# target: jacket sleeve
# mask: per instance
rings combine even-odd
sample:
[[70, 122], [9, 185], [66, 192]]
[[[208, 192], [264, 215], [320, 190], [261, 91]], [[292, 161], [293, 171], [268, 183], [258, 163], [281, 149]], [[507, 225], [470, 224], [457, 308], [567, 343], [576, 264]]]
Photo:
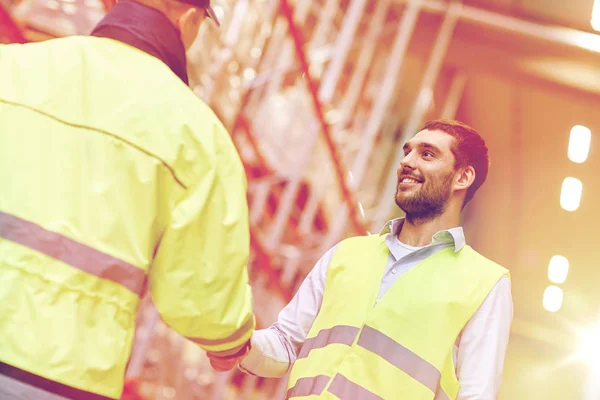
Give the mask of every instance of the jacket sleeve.
[[255, 320], [252, 308], [252, 295], [248, 281], [247, 262], [249, 254], [249, 231], [245, 173], [237, 152], [227, 132], [220, 124], [215, 124], [209, 145], [203, 146], [201, 161], [203, 165], [201, 177], [186, 189], [186, 194], [171, 213], [170, 220], [157, 249], [149, 277], [151, 295], [164, 322], [175, 330], [207, 351], [219, 356], [227, 356], [237, 353], [249, 340], [255, 328]]

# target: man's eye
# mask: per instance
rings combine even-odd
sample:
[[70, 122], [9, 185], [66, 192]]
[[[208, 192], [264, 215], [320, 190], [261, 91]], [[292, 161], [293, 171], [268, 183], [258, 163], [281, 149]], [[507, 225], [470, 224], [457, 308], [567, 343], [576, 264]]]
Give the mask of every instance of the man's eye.
[[432, 157], [434, 156], [433, 153], [432, 153], [428, 151], [425, 151], [421, 154], [425, 157]]

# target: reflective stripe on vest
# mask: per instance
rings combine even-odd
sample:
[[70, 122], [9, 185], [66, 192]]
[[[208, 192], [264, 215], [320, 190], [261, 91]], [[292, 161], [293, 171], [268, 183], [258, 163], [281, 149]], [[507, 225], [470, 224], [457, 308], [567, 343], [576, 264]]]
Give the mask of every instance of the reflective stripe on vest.
[[294, 387], [290, 388], [287, 393], [286, 398], [287, 399], [291, 397], [300, 397], [313, 395], [317, 395], [321, 394], [324, 389], [329, 381], [331, 377], [324, 375], [320, 375], [315, 377], [302, 378], [297, 381]]
[[144, 283], [146, 276], [145, 271], [126, 262], [118, 259], [86, 245], [73, 240], [58, 233], [47, 230], [38, 225], [9, 214], [0, 212], [0, 237], [37, 251], [87, 273], [116, 283], [128, 289], [139, 296], [143, 294]]
[[[381, 397], [365, 388], [351, 381], [341, 374], [337, 373], [327, 391], [333, 394], [337, 397], [344, 400], [383, 400]], [[324, 375], [319, 376], [299, 379], [294, 387], [290, 388], [287, 393], [286, 399], [293, 397], [301, 397], [313, 395], [320, 395], [323, 391], [330, 379], [330, 378]], [[439, 387], [433, 400], [449, 400], [449, 398]]]
[[327, 391], [344, 400], [382, 400], [384, 399], [363, 387], [349, 380], [345, 377], [338, 373], [334, 378], [328, 390]]
[[364, 326], [363, 330], [360, 336], [357, 344], [362, 347], [380, 356], [399, 369], [427, 387], [436, 394], [436, 399], [450, 399], [441, 389], [440, 385], [441, 373], [431, 364], [413, 352], [379, 331], [368, 326]]
[[312, 349], [325, 347], [326, 345], [335, 343], [340, 344], [352, 345], [359, 331], [359, 328], [355, 327], [341, 325], [339, 326], [335, 326], [330, 329], [323, 329], [314, 337], [306, 340], [297, 358], [300, 359], [307, 357]]
[[[434, 400], [450, 400], [449, 396], [444, 393], [440, 386], [441, 373], [431, 364], [416, 354], [379, 331], [369, 326], [365, 325], [358, 339], [357, 345], [381, 357], [397, 368], [428, 388], [436, 395]], [[312, 349], [325, 347], [329, 344], [341, 344], [352, 345], [359, 329], [355, 327], [341, 325], [322, 330], [314, 337], [307, 340], [301, 350], [298, 359], [307, 357]], [[341, 374], [337, 374], [330, 386], [328, 391], [342, 399], [380, 399], [380, 397], [359, 385], [350, 381]], [[326, 385], [321, 385], [324, 375], [311, 378], [302, 378], [297, 381], [294, 387], [288, 391], [288, 396], [307, 396], [313, 394], [320, 394]]]

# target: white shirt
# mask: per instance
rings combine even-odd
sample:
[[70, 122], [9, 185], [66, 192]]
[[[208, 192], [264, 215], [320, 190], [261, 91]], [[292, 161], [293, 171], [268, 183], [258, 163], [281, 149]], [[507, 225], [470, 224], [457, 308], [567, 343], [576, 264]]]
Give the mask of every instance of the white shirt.
[[[500, 386], [505, 354], [508, 342], [513, 313], [510, 279], [502, 277], [462, 331], [455, 344], [453, 353], [457, 377], [461, 385], [457, 400], [489, 400], [497, 398]], [[280, 313], [277, 321], [267, 329], [257, 330], [252, 337], [252, 348], [240, 366], [242, 370], [258, 376], [271, 377], [283, 377], [289, 370], [295, 360], [320, 309], [325, 285], [327, 270], [337, 245], [323, 255], [301, 285], [293, 299]], [[435, 233], [429, 246], [418, 248], [403, 244], [396, 238], [404, 219], [397, 219], [389, 222], [384, 228], [390, 230], [386, 237], [386, 243], [390, 251], [377, 302], [385, 294], [397, 279], [421, 261], [445, 247], [453, 246], [457, 252], [466, 244], [462, 226]]]

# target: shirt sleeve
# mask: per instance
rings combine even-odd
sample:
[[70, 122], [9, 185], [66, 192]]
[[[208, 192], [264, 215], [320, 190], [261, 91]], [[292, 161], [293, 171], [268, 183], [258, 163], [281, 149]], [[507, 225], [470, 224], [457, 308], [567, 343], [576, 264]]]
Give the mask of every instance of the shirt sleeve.
[[507, 277], [502, 277], [465, 327], [459, 340], [456, 367], [457, 376], [461, 386], [457, 400], [493, 400], [497, 399], [500, 387], [504, 362], [513, 315], [513, 306], [510, 281]]
[[287, 373], [294, 362], [314, 322], [321, 306], [327, 271], [330, 262], [337, 245], [323, 255], [305, 279], [291, 301], [279, 314], [277, 322], [266, 329], [256, 331], [252, 337], [252, 348], [247, 357], [240, 363], [240, 369], [251, 374], [266, 377], [282, 377]]

